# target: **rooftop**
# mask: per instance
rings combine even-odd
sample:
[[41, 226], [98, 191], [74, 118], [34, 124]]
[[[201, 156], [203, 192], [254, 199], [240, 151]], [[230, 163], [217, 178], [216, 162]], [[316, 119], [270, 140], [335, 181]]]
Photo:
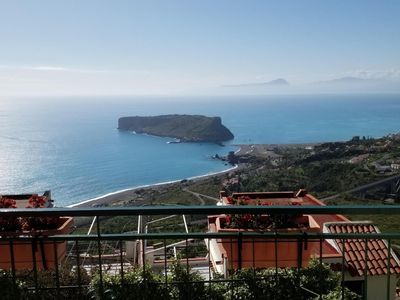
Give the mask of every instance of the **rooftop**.
[[[388, 273], [388, 246], [386, 241], [381, 239], [373, 239], [364, 241], [357, 239], [348, 239], [344, 240], [338, 239], [330, 241], [339, 252], [344, 254], [349, 271], [352, 276], [363, 276], [366, 270], [368, 275], [383, 275]], [[331, 233], [360, 233], [365, 234], [378, 233], [380, 232], [378, 228], [369, 222], [343, 222], [341, 223], [330, 223], [326, 224], [327, 231]], [[391, 249], [390, 258], [390, 274], [400, 274], [400, 263], [396, 254]], [[367, 260], [367, 266], [365, 263]]]
[[[346, 239], [343, 244], [343, 240], [327, 240], [323, 241], [321, 247], [312, 249], [313, 242], [310, 242], [309, 250], [311, 248], [309, 255], [326, 259], [342, 257], [344, 252], [344, 258], [351, 276], [363, 276], [366, 269], [370, 276], [387, 274], [388, 250], [387, 242], [379, 239], [369, 240], [365, 243], [357, 239]], [[233, 193], [230, 197], [224, 192], [220, 192], [220, 205], [246, 205], [289, 206], [325, 206], [325, 204], [305, 190], [302, 189], [296, 192], [281, 192]], [[374, 225], [369, 222], [352, 222], [342, 215], [338, 214], [312, 214], [311, 217], [319, 226], [313, 229], [304, 226], [302, 232], [310, 232], [317, 228], [318, 232], [337, 233], [358, 233], [363, 234], [376, 233], [380, 233], [379, 229]], [[391, 250], [390, 259], [391, 264], [390, 268], [391, 274], [400, 274], [400, 263], [398, 258], [395, 253]], [[290, 247], [297, 248], [297, 245], [292, 243], [285, 243], [285, 247]], [[365, 257], [367, 254], [367, 268], [365, 268]], [[215, 227], [212, 223], [210, 229], [214, 231]], [[283, 264], [286, 262], [276, 262]]]

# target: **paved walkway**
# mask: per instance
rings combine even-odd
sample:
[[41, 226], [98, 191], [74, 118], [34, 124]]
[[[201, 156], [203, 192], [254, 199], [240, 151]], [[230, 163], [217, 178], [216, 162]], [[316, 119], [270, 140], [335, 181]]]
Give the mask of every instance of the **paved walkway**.
[[214, 201], [218, 202], [220, 199], [206, 195], [200, 193], [194, 192], [186, 188], [183, 188], [182, 190], [191, 194], [197, 197], [199, 200], [201, 204], [201, 205], [205, 205], [205, 201], [204, 201], [203, 197]]

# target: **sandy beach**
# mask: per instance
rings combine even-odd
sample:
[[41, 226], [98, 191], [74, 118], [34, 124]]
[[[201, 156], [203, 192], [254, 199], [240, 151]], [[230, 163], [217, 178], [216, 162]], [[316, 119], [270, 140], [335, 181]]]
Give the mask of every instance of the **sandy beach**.
[[[134, 187], [114, 192], [67, 206], [70, 208], [95, 207], [110, 205], [124, 205], [124, 203], [132, 203], [131, 199], [144, 198], [140, 196], [156, 192], [157, 193], [163, 193], [169, 190], [191, 182], [199, 182], [217, 176], [221, 176], [232, 171], [237, 171], [243, 166], [237, 165], [220, 172], [212, 173], [184, 179]], [[248, 156], [263, 157], [278, 158], [280, 155], [275, 152], [274, 149], [290, 148], [291, 149], [297, 148], [310, 149], [322, 143], [304, 143], [302, 144], [244, 144], [234, 145], [240, 148], [234, 153], [238, 156]], [[131, 205], [148, 205], [147, 201], [143, 200], [140, 200]]]
[[[240, 168], [240, 166], [236, 165], [220, 172], [211, 173], [207, 174], [184, 179], [166, 182], [140, 186], [123, 190], [118, 191], [104, 195], [91, 199], [67, 206], [69, 208], [97, 207], [102, 206], [115, 204], [117, 205], [121, 203], [127, 202], [135, 198], [140, 194], [144, 194], [153, 191], [162, 192], [189, 182], [199, 182], [217, 176], [221, 176], [232, 171], [236, 170]], [[142, 205], [149, 204], [143, 201], [136, 205]]]

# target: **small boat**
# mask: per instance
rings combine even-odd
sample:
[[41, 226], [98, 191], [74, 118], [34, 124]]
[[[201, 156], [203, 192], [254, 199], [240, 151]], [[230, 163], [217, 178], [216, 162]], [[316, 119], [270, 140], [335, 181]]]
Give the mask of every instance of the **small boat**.
[[181, 140], [179, 139], [175, 139], [172, 141], [167, 141], [167, 144], [172, 144], [181, 143]]

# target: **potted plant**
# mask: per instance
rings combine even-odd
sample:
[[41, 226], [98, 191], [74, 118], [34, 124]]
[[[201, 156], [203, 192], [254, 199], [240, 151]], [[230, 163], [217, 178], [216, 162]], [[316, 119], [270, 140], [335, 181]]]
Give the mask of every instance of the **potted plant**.
[[[70, 233], [73, 223], [73, 219], [69, 217], [52, 217], [48, 216], [42, 217], [28, 217], [0, 216], [0, 269], [10, 269], [14, 265], [15, 269], [32, 269], [36, 261], [37, 269], [52, 269], [65, 258], [66, 252], [66, 241], [52, 242], [39, 238], [48, 236], [66, 234]], [[46, 207], [46, 197], [34, 194], [28, 199], [26, 208], [38, 209]], [[13, 209], [17, 207], [15, 199], [1, 197], [0, 200], [0, 208]], [[28, 241], [18, 240], [20, 236], [38, 237], [38, 240]], [[5, 238], [9, 238], [7, 241], [3, 240]], [[12, 237], [12, 243], [9, 241]], [[13, 256], [14, 262], [11, 261]]]
[[[21, 229], [21, 223], [19, 219], [14, 217], [2, 216], [0, 216], [0, 232], [2, 232], [17, 231]], [[16, 201], [12, 199], [5, 198], [0, 196], [0, 208], [4, 208], [7, 209], [12, 208], [16, 208]]]

